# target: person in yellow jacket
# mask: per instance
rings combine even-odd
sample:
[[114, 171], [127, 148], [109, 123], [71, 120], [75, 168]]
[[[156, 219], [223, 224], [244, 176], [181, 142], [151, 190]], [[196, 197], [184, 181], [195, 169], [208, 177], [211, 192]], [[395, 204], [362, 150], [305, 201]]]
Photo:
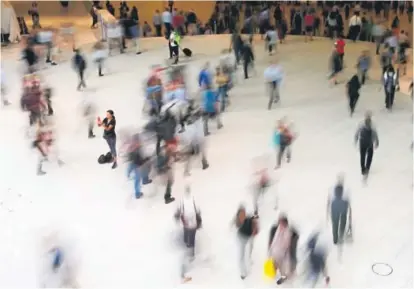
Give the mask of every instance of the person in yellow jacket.
[[175, 30], [176, 31], [172, 31], [169, 38], [169, 39], [170, 59], [174, 57], [175, 57], [174, 65], [175, 64], [177, 64], [179, 59], [179, 47], [181, 39], [181, 38], [178, 32]]

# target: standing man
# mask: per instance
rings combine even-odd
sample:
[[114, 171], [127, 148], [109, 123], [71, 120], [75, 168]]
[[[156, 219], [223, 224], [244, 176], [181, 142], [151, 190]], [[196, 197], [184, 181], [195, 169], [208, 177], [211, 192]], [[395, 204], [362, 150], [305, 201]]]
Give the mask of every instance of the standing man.
[[161, 34], [162, 26], [162, 19], [158, 9], [155, 12], [154, 16], [153, 14], [153, 24], [155, 28], [156, 32], [156, 36], [159, 37], [160, 37], [162, 33]]
[[392, 65], [391, 65], [386, 68], [386, 69], [383, 76], [383, 82], [385, 94], [385, 103], [386, 107], [390, 112], [391, 110], [393, 105], [396, 88], [398, 84], [398, 76]]
[[165, 36], [168, 37], [170, 36], [172, 28], [172, 16], [170, 11], [169, 11], [167, 7], [164, 12], [162, 14], [162, 21], [164, 25], [165, 29]]
[[361, 172], [365, 180], [367, 180], [370, 169], [372, 161], [374, 151], [374, 147], [378, 148], [379, 143], [377, 131], [372, 125], [371, 113], [367, 111], [364, 122], [358, 129], [355, 135], [355, 145], [359, 141], [360, 155], [360, 160]]
[[170, 55], [170, 59], [174, 57], [175, 57], [173, 64], [177, 64], [179, 60], [179, 47], [181, 38], [177, 31], [172, 31], [169, 37]]

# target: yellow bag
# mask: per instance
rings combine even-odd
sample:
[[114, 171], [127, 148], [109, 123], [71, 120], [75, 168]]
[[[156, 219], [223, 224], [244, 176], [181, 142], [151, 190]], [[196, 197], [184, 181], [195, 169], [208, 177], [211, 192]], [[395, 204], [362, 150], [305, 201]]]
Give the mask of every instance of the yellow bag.
[[271, 260], [270, 258], [266, 260], [264, 264], [264, 275], [268, 278], [274, 279], [276, 276], [277, 268], [275, 268], [272, 258]]

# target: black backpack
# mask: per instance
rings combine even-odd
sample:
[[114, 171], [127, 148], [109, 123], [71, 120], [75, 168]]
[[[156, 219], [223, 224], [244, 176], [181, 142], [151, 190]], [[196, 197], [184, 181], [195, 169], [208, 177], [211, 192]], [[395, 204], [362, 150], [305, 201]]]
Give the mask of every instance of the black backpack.
[[113, 158], [111, 153], [109, 151], [108, 153], [104, 155], [105, 154], [100, 155], [98, 159], [98, 163], [100, 164], [104, 164], [112, 162]]

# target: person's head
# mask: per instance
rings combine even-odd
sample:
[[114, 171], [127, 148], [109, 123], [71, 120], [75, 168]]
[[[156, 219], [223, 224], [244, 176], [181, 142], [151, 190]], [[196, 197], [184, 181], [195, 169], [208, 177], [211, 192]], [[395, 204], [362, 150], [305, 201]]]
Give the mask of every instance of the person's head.
[[148, 25], [148, 22], [146, 21], [143, 22], [145, 23], [143, 24]]
[[406, 32], [403, 30], [401, 30], [400, 34], [404, 34]]
[[169, 8], [165, 8], [166, 9], [164, 11], [168, 12], [169, 10]]
[[244, 206], [240, 206], [237, 212], [237, 216], [238, 220], [239, 223], [243, 223], [246, 218], [246, 210]]
[[365, 123], [365, 125], [370, 127], [372, 123], [372, 115], [371, 111], [367, 111], [365, 114], [364, 125]]
[[337, 184], [343, 185], [344, 183], [345, 178], [345, 174], [342, 172], [338, 174], [337, 177]]
[[343, 195], [343, 193], [344, 189], [343, 184], [338, 184], [335, 186], [334, 193], [335, 198], [340, 199], [342, 199]]
[[106, 116], [108, 119], [112, 119], [114, 117], [114, 113], [113, 110], [107, 110], [106, 115]]
[[156, 11], [155, 9], [155, 13], [159, 14], [157, 13], [161, 12], [157, 9]]
[[278, 226], [283, 229], [286, 229], [288, 226], [289, 225], [287, 216], [285, 215], [281, 215], [279, 218], [278, 222]]

